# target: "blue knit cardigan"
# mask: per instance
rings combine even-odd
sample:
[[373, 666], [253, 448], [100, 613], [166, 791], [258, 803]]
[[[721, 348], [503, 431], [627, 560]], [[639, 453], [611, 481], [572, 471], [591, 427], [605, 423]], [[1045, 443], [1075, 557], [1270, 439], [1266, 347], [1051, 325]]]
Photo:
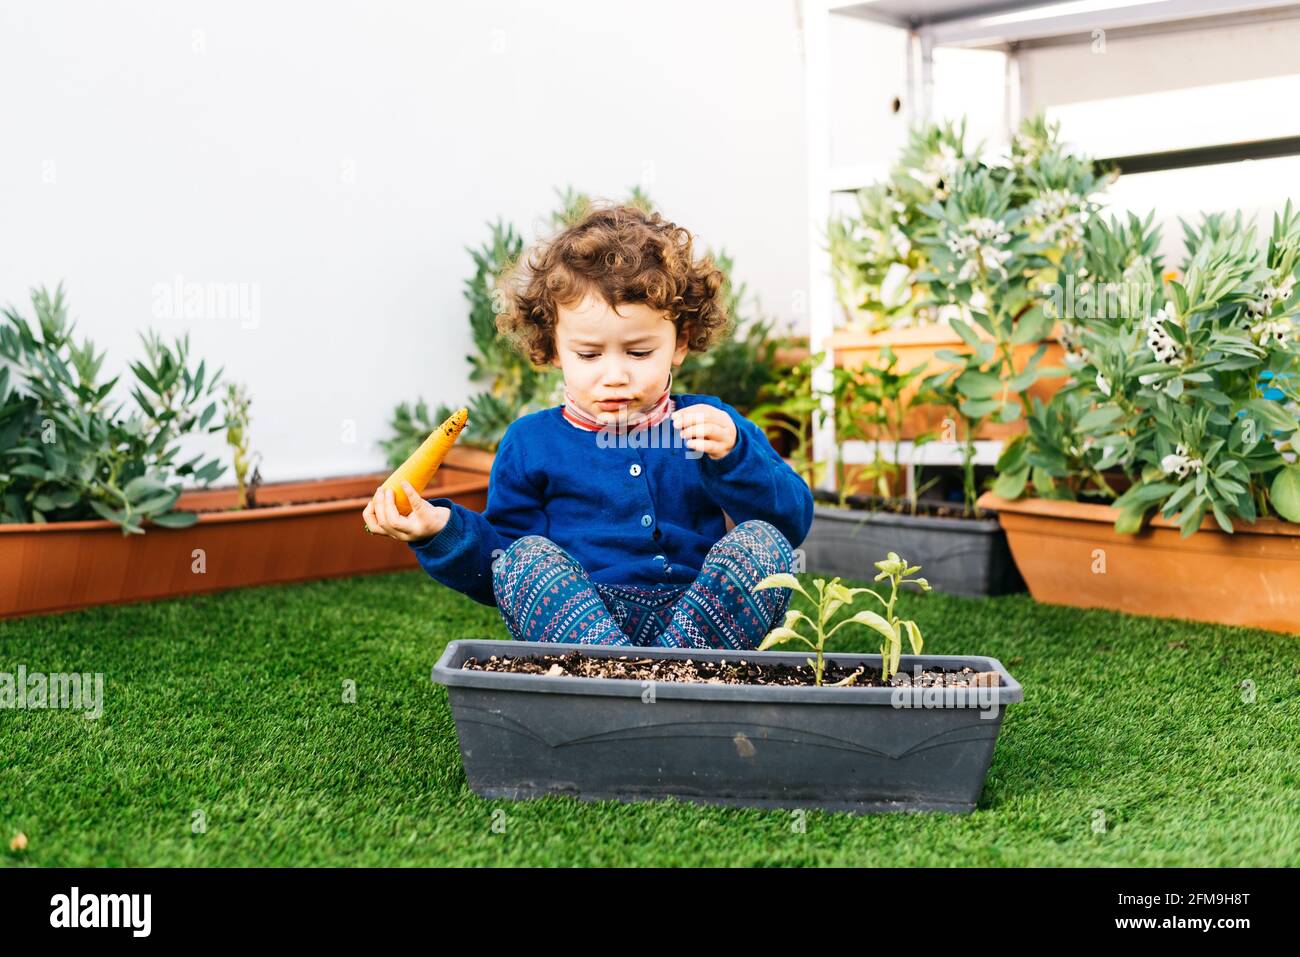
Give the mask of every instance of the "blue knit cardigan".
[[716, 396], [684, 394], [673, 396], [678, 409], [700, 403], [724, 410], [737, 425], [737, 444], [719, 461], [688, 447], [670, 420], [626, 434], [581, 430], [563, 418], [559, 405], [526, 415], [511, 424], [502, 438], [491, 469], [486, 508], [481, 514], [443, 497], [428, 500], [452, 510], [447, 525], [434, 536], [409, 543], [424, 570], [436, 580], [484, 604], [495, 606], [491, 562], [519, 537], [545, 535], [579, 561], [593, 582], [618, 585], [689, 585], [700, 572], [707, 550], [726, 533], [724, 511], [737, 524], [756, 518], [772, 523], [796, 548], [804, 541], [812, 523], [814, 500], [807, 483], [780, 458], [761, 429]]

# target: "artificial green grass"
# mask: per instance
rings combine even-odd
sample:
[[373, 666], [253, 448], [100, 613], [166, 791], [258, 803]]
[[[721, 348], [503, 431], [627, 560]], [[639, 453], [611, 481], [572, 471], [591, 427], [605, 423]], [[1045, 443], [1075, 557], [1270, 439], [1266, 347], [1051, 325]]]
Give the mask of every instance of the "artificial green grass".
[[[925, 631], [927, 653], [997, 656], [1023, 684], [1025, 699], [1007, 711], [979, 808], [970, 815], [892, 814], [862, 816], [808, 811], [801, 831], [792, 812], [701, 806], [674, 800], [632, 804], [551, 798], [519, 802], [480, 799], [467, 788], [445, 689], [430, 682], [430, 669], [450, 639], [508, 636], [497, 612], [433, 583], [419, 571], [93, 610], [0, 623], [0, 672], [104, 672], [104, 714], [95, 722], [68, 710], [0, 711], [0, 862], [11, 865], [636, 865], [884, 865], [1285, 866], [1300, 861], [1300, 636], [1037, 605], [1026, 595], [987, 599], [908, 595], [903, 608]], [[835, 650], [875, 652], [865, 631]], [[17, 831], [29, 838], [25, 852], [8, 849]], [[344, 681], [356, 682], [356, 703], [344, 703]], [[1242, 700], [1245, 680], [1254, 683], [1254, 701]]]

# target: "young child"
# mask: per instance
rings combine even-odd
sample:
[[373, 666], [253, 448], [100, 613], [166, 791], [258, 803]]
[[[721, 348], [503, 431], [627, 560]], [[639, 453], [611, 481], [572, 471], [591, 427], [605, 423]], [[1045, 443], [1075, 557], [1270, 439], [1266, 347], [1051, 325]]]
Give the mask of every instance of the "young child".
[[688, 230], [630, 206], [601, 206], [532, 252], [509, 281], [508, 308], [498, 317], [497, 328], [538, 365], [551, 364], [563, 370], [565, 404], [526, 415], [509, 425], [491, 468], [486, 509], [480, 514], [442, 497], [426, 501], [408, 484], [403, 488], [414, 509], [404, 518], [381, 488], [363, 512], [368, 527], [408, 543], [430, 577], [485, 604], [496, 605], [516, 640], [750, 650], [784, 620], [790, 589], [754, 589], [768, 574], [793, 571], [793, 548], [803, 541], [811, 525], [814, 499], [806, 483], [778, 455], [760, 429], [714, 395], [671, 394], [672, 371], [690, 351], [705, 352], [727, 328], [722, 275], [708, 256], [695, 259]]

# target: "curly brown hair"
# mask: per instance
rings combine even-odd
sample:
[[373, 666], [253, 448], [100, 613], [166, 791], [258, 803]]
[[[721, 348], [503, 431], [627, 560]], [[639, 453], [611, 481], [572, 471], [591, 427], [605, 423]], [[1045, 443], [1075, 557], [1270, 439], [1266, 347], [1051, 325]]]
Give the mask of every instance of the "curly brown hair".
[[556, 355], [555, 334], [559, 306], [571, 306], [593, 291], [615, 310], [620, 303], [641, 303], [670, 314], [679, 335], [685, 333], [689, 351], [704, 352], [726, 332], [729, 320], [723, 288], [727, 279], [707, 252], [696, 260], [691, 233], [653, 212], [647, 213], [633, 206], [598, 204], [580, 221], [538, 245], [501, 279], [505, 308], [496, 318], [496, 328], [536, 365], [549, 364]]

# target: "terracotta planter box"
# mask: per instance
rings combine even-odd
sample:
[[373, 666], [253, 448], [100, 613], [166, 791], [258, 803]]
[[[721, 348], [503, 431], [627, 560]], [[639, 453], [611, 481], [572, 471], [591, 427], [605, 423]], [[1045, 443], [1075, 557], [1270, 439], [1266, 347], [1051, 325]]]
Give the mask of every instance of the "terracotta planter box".
[[868, 496], [883, 495], [887, 497], [903, 497], [906, 493], [906, 465], [902, 466], [896, 474], [886, 476], [887, 495], [878, 487], [879, 478], [871, 475], [870, 466], [856, 463], [845, 463], [843, 466], [844, 486], [851, 494]]
[[[951, 349], [959, 353], [966, 349], [965, 343], [945, 322], [929, 325], [874, 333], [848, 329], [835, 332], [828, 341], [837, 367], [854, 368], [864, 365], [879, 366], [882, 347], [889, 345], [898, 357], [898, 370], [904, 373], [925, 363], [927, 375], [941, 371], [949, 365], [935, 358], [935, 351]], [[952, 413], [944, 407], [929, 406], [914, 408], [904, 420], [902, 439], [913, 439], [926, 432], [937, 432]], [[1005, 439], [1023, 432], [1026, 428], [1023, 417], [1013, 423], [988, 423], [975, 435], [979, 439]], [[1028, 391], [1028, 395], [1046, 401], [1068, 381], [1065, 377], [1040, 379]], [[1059, 342], [1053, 337], [1041, 361], [1041, 367], [1064, 367], [1064, 351]], [[1013, 347], [1014, 369], [1021, 371], [1039, 346], [1033, 344]], [[909, 391], [913, 397], [920, 386], [917, 382]]]
[[1145, 530], [1134, 535], [1118, 535], [1112, 526], [1119, 512], [1110, 506], [1033, 498], [1008, 502], [988, 493], [979, 500], [980, 506], [996, 510], [1016, 562], [1034, 598], [1042, 602], [1300, 633], [1300, 525], [1264, 518], [1252, 525], [1238, 524], [1234, 535], [1225, 534], [1210, 517], [1194, 535], [1183, 539], [1175, 523], [1156, 516]]
[[[419, 565], [407, 544], [365, 533], [361, 512], [387, 472], [344, 478], [262, 485], [257, 491], [258, 508], [231, 512], [237, 492], [232, 488], [183, 492], [177, 506], [202, 512], [196, 525], [180, 530], [146, 524], [146, 534], [124, 536], [116, 525], [103, 520], [37, 524], [0, 524], [0, 618], [71, 610], [89, 606], [154, 599], [254, 585], [282, 583], [415, 568]], [[485, 506], [491, 455], [470, 450], [454, 449], [424, 494], [447, 497], [480, 512]]]
[[810, 358], [811, 354], [806, 337], [801, 337], [797, 340], [791, 339], [778, 346], [774, 354], [774, 359], [777, 365], [783, 368], [790, 368]]

